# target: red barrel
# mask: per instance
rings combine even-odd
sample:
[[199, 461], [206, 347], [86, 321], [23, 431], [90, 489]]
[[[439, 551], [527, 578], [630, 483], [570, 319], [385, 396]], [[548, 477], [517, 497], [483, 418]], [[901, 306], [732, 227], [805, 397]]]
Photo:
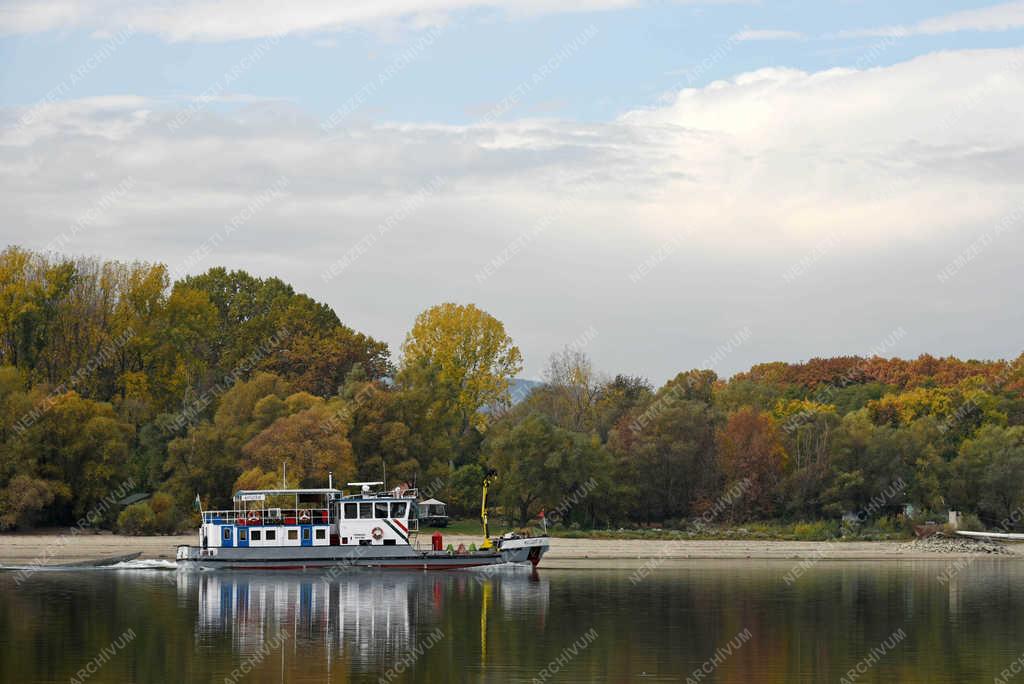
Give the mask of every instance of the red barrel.
[[441, 532], [436, 532], [431, 536], [432, 544], [432, 550], [437, 551], [443, 550], [443, 538]]

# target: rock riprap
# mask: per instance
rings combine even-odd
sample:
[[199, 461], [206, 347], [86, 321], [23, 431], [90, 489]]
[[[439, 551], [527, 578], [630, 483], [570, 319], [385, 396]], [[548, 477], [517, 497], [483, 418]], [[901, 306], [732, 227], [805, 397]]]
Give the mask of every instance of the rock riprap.
[[908, 552], [947, 553], [969, 553], [1007, 555], [1016, 555], [1001, 542], [963, 537], [949, 537], [941, 534], [937, 534], [930, 537], [916, 540], [902, 545], [899, 550]]

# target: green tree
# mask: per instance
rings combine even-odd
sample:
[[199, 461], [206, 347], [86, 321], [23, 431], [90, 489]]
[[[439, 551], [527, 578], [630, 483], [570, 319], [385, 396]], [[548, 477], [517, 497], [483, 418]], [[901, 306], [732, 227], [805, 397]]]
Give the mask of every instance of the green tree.
[[831, 463], [832, 474], [831, 483], [822, 496], [826, 511], [836, 516], [849, 512], [879, 511], [879, 505], [903, 504], [907, 496], [903, 493], [914, 485], [914, 453], [909, 433], [887, 425], [875, 425], [867, 408], [844, 416], [835, 435]]
[[293, 408], [294, 412], [278, 419], [251, 439], [243, 448], [243, 468], [259, 470], [249, 473], [248, 477], [261, 477], [258, 472], [275, 474], [283, 461], [287, 461], [289, 474], [301, 486], [324, 486], [330, 471], [341, 482], [349, 481], [355, 474], [356, 467], [351, 445], [347, 438], [349, 423], [343, 410], [343, 400], [328, 402], [310, 395], [293, 395], [284, 402]]
[[[38, 386], [28, 393], [10, 390], [9, 384], [1, 402], [7, 407], [17, 406], [27, 413], [13, 414], [15, 422], [4, 428], [3, 465], [0, 469], [0, 497], [8, 509], [7, 526], [38, 523], [70, 524], [89, 514], [91, 524], [96, 524], [96, 515], [110, 508], [109, 496], [124, 484], [129, 476], [129, 454], [134, 431], [132, 426], [121, 421], [110, 404], [86, 399], [73, 392], [62, 394], [47, 394], [45, 386]], [[35, 416], [31, 422], [17, 419], [26, 415]]]
[[534, 413], [518, 423], [488, 436], [486, 450], [488, 461], [498, 472], [496, 495], [508, 513], [521, 525], [525, 525], [542, 509], [565, 509], [567, 518], [574, 516], [591, 524], [595, 523], [599, 507], [590, 504], [605, 497], [609, 492], [612, 460], [596, 439], [560, 428], [544, 416]]
[[962, 510], [975, 510], [990, 525], [998, 525], [1024, 506], [1024, 490], [1020, 486], [1024, 473], [1024, 426], [1008, 427], [987, 425], [980, 428], [975, 436], [962, 444], [958, 456], [952, 464], [951, 490], [953, 503]]
[[272, 423], [263, 409], [269, 403], [267, 397], [273, 396], [282, 402], [289, 392], [288, 382], [271, 373], [258, 373], [249, 380], [237, 383], [221, 396], [212, 420], [202, 421], [187, 428], [185, 434], [170, 441], [167, 447], [166, 487], [180, 506], [189, 505], [197, 492], [223, 502], [231, 496], [234, 484], [242, 472], [242, 449], [249, 441]]
[[400, 385], [409, 391], [422, 421], [433, 423], [447, 439], [456, 453], [463, 454], [476, 444], [474, 436], [466, 434], [473, 428], [479, 431], [485, 429], [486, 417], [481, 409], [507, 405], [509, 380], [522, 369], [522, 356], [499, 320], [475, 306], [447, 303], [430, 308], [418, 316], [403, 345], [403, 359], [398, 378]]
[[152, 534], [157, 529], [157, 519], [156, 515], [148, 503], [142, 502], [127, 506], [119, 515], [117, 519], [117, 528], [122, 534], [133, 535], [141, 535]]
[[637, 407], [650, 401], [653, 395], [653, 389], [646, 378], [619, 374], [609, 382], [605, 382], [600, 388], [595, 408], [598, 434], [602, 442], [606, 443], [612, 430], [626, 416]]
[[630, 489], [630, 509], [634, 518], [646, 522], [660, 522], [693, 514], [712, 500], [720, 490], [722, 479], [715, 456], [716, 413], [712, 405], [702, 398], [710, 398], [713, 373], [693, 371], [689, 373], [681, 373], [659, 390], [650, 401], [639, 406], [621, 420], [609, 438], [609, 447], [620, 460], [623, 480]]
[[53, 363], [47, 363], [45, 353], [50, 336], [58, 322], [59, 302], [72, 287], [75, 276], [74, 264], [68, 261], [51, 264], [47, 259], [16, 247], [9, 247], [0, 253], [0, 363], [27, 369], [31, 372], [30, 378], [57, 383], [59, 370]]

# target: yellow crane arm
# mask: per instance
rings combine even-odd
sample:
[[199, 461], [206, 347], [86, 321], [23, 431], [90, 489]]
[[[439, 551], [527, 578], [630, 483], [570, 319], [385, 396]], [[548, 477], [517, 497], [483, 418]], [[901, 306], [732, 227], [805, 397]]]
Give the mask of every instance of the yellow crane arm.
[[493, 547], [489, 534], [489, 530], [487, 510], [487, 504], [488, 488], [491, 483], [496, 478], [497, 474], [493, 469], [489, 469], [485, 475], [482, 485], [481, 520], [483, 529], [483, 541], [480, 546], [481, 549], [489, 549]]

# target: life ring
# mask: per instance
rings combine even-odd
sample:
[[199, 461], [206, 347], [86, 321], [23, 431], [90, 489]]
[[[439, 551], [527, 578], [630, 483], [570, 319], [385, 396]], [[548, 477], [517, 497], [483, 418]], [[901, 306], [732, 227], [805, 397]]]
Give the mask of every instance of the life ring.
[[380, 540], [383, 536], [383, 529], [379, 527], [374, 527], [371, 532], [372, 537], [376, 540]]
[[260, 521], [260, 517], [256, 514], [254, 513], [249, 515], [248, 521], [250, 522], [254, 522], [258, 523]]
[[300, 516], [300, 521], [305, 522], [306, 522], [310, 521], [310, 517], [308, 513], [309, 512], [303, 512]]

